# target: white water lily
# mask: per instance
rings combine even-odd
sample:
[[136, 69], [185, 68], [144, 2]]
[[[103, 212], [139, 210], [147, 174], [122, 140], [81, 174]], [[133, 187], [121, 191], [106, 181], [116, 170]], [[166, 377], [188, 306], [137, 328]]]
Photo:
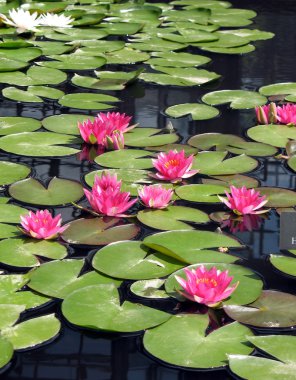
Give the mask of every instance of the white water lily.
[[33, 32], [37, 31], [36, 26], [40, 25], [39, 24], [39, 18], [37, 12], [32, 13], [32, 14], [28, 11], [19, 8], [17, 9], [13, 9], [9, 11], [9, 18], [3, 14], [0, 14], [0, 16], [3, 22], [8, 25], [12, 26], [16, 28], [17, 33], [23, 33], [29, 31], [33, 31]]
[[74, 20], [74, 19], [68, 16], [62, 15], [64, 14], [58, 15], [60, 14], [45, 13], [47, 14], [43, 14], [40, 18], [40, 24], [44, 26], [55, 27], [65, 28], [66, 27], [72, 27], [72, 25], [70, 25]]

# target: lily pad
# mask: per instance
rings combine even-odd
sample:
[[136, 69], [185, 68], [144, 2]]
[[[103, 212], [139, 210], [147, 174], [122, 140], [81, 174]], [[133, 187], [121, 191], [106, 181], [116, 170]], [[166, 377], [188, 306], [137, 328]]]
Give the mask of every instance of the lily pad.
[[158, 279], [153, 279], [149, 280], [145, 280], [137, 281], [132, 284], [130, 288], [131, 292], [137, 296], [144, 298], [153, 299], [164, 299], [169, 298], [169, 297], [165, 291], [160, 289], [163, 285], [165, 281], [166, 280]]
[[203, 178], [202, 181], [203, 184], [220, 185], [226, 186], [228, 187], [231, 185], [238, 187], [246, 186], [248, 188], [255, 188], [259, 186], [259, 182], [257, 179], [243, 175], [237, 174], [238, 175], [233, 174], [235, 175], [212, 176], [211, 178]]
[[222, 90], [220, 91], [216, 91], [205, 94], [202, 98], [202, 101], [210, 105], [218, 105], [223, 104], [230, 103], [230, 107], [234, 109], [248, 109], [256, 107], [254, 106], [259, 106], [264, 105], [267, 101], [266, 97], [257, 93], [252, 91], [238, 90]]
[[288, 100], [286, 99], [290, 95], [296, 95], [296, 83], [294, 82], [289, 82], [285, 83], [278, 83], [261, 87], [259, 89], [260, 94], [264, 95], [265, 96], [273, 96], [284, 95], [284, 99]]
[[189, 314], [174, 315], [165, 323], [153, 329], [146, 331], [144, 335], [144, 347], [149, 353], [162, 361], [171, 365], [179, 366], [189, 368], [195, 368], [204, 369], [225, 367], [227, 363], [227, 356], [231, 353], [248, 355], [253, 351], [252, 347], [247, 344], [245, 336], [253, 334], [250, 330], [236, 322], [226, 325], [206, 335], [209, 321], [207, 315]]
[[1, 171], [0, 184], [1, 186], [10, 184], [26, 177], [30, 174], [31, 169], [28, 167], [24, 165], [11, 162], [4, 161], [0, 161], [0, 173]]
[[62, 114], [50, 116], [42, 120], [42, 126], [49, 131], [59, 133], [73, 135], [80, 135], [78, 126], [78, 122], [82, 122], [86, 120], [94, 121], [94, 117], [92, 116], [80, 114]]
[[147, 209], [140, 211], [137, 215], [137, 219], [142, 223], [150, 227], [161, 230], [191, 230], [195, 228], [186, 222], [197, 224], [201, 224], [208, 223], [210, 220], [207, 214], [197, 209], [181, 206], [170, 206], [165, 209], [161, 210], [151, 210]]
[[146, 158], [152, 155], [150, 152], [143, 150], [129, 149], [127, 150], [120, 150], [108, 152], [101, 155], [95, 159], [95, 162], [101, 166], [110, 168], [129, 169], [149, 169], [153, 167], [151, 158]]
[[[32, 118], [22, 117], [0, 117], [0, 135], [6, 135], [23, 132], [32, 132], [40, 128], [41, 127], [41, 123], [37, 120]], [[1, 173], [2, 175], [2, 171], [1, 169]]]
[[119, 101], [119, 99], [110, 95], [90, 93], [74, 93], [72, 94], [67, 94], [63, 96], [63, 97], [59, 99], [59, 104], [63, 106], [71, 108], [86, 109], [103, 110], [113, 108], [116, 106], [103, 103], [101, 102], [115, 102]]
[[208, 63], [212, 60], [210, 58], [200, 55], [185, 53], [165, 51], [163, 52], [158, 52], [152, 53], [152, 58], [147, 61], [146, 60], [146, 64], [169, 67], [185, 67], [200, 66]]
[[[202, 47], [201, 49], [205, 51], [214, 53], [223, 54], [238, 54], [240, 55], [249, 53], [254, 51], [255, 50], [255, 46], [251, 44], [247, 44], [247, 45], [235, 47], [231, 47], [227, 48], [228, 47], [223, 48], [215, 47]], [[239, 108], [237, 107], [232, 107], [235, 108]], [[252, 107], [247, 107], [250, 108]]]
[[36, 346], [51, 340], [57, 336], [60, 330], [61, 326], [60, 321], [56, 318], [54, 314], [47, 315], [27, 320], [12, 327], [7, 327], [1, 331], [1, 335], [6, 339], [12, 344], [14, 349], [17, 350], [28, 348], [32, 348]]
[[2, 90], [2, 95], [7, 98], [11, 100], [14, 100], [18, 102], [27, 102], [42, 103], [43, 101], [40, 97], [33, 94], [28, 91], [21, 90], [16, 88], [17, 87], [7, 87]]
[[295, 308], [292, 306], [295, 302], [296, 298], [293, 294], [270, 290], [264, 290], [258, 299], [248, 306], [239, 306], [229, 302], [224, 307], [225, 312], [233, 319], [246, 324], [257, 327], [270, 328], [282, 328], [294, 326], [296, 325], [296, 313]]
[[207, 120], [215, 117], [219, 115], [219, 110], [213, 107], [201, 104], [195, 103], [183, 103], [185, 104], [180, 104], [168, 107], [165, 111], [166, 114], [172, 117], [177, 118], [188, 115], [191, 115], [193, 121], [194, 120]]
[[8, 341], [6, 339], [0, 338], [0, 368], [4, 367], [5, 365], [9, 363], [13, 356], [13, 352], [14, 352], [12, 344]]
[[100, 30], [96, 28], [56, 28], [53, 30], [49, 27], [47, 31], [46, 29], [43, 34], [47, 38], [51, 40], [63, 41], [67, 41], [72, 42], [70, 41], [91, 40], [98, 40], [107, 36], [107, 34], [104, 30]]
[[35, 46], [39, 47], [42, 51], [42, 55], [47, 55], [64, 54], [73, 50], [73, 47], [65, 44], [61, 42], [51, 41], [31, 41], [33, 42]]
[[198, 151], [197, 149], [186, 144], [180, 144], [174, 143], [176, 144], [168, 144], [159, 146], [151, 147], [146, 147], [146, 150], [158, 152], [168, 152], [171, 150], [176, 150], [179, 152], [183, 150], [184, 150], [186, 156], [189, 155], [193, 154], [195, 155]]
[[143, 305], [124, 301], [121, 305], [118, 292], [114, 284], [105, 285], [89, 286], [72, 292], [63, 302], [62, 309], [63, 314], [70, 323], [83, 327], [99, 330], [118, 332], [134, 332], [153, 327], [162, 323], [170, 318], [170, 314]]
[[0, 222], [18, 224], [16, 223], [20, 223], [20, 218], [21, 214], [23, 216], [29, 213], [29, 210], [26, 209], [13, 204], [0, 204]]
[[2, 59], [2, 58], [6, 58], [10, 60], [14, 60], [18, 61], [21, 56], [21, 61], [26, 61], [28, 62], [42, 55], [42, 51], [40, 49], [33, 47], [25, 47], [27, 48], [11, 49], [6, 49], [0, 48], [0, 63]]
[[223, 254], [216, 250], [220, 247], [241, 247], [241, 244], [236, 240], [224, 234], [206, 231], [196, 231], [184, 230], [182, 231], [169, 231], [156, 234], [149, 236], [144, 239], [143, 244], [156, 251], [185, 263], [211, 262], [216, 263], [230, 263], [236, 261], [237, 257], [223, 253]]
[[260, 125], [251, 128], [247, 130], [247, 135], [252, 139], [256, 141], [271, 145], [277, 147], [285, 147], [290, 139], [295, 141], [296, 137], [296, 129], [285, 125]]
[[120, 219], [107, 217], [105, 218], [78, 219], [68, 224], [68, 228], [63, 232], [62, 237], [68, 243], [76, 245], [93, 245], [95, 246], [106, 245], [110, 243], [122, 240], [131, 239], [135, 237], [139, 233], [140, 229], [139, 227], [133, 224], [120, 224]]
[[18, 227], [3, 223], [0, 223], [0, 239], [4, 239], [9, 238], [16, 237], [22, 234]]
[[109, 276], [118, 278], [135, 280], [146, 279], [151, 279], [157, 277], [162, 277], [167, 275], [182, 267], [184, 264], [170, 257], [158, 252], [151, 250], [143, 245], [142, 241], [118, 241], [120, 242], [110, 244], [96, 252], [92, 264], [95, 269]]
[[40, 262], [36, 256], [45, 257], [51, 259], [61, 259], [67, 256], [67, 248], [58, 243], [53, 241], [44, 240], [30, 239], [15, 238], [13, 239], [7, 239], [0, 241], [0, 262], [13, 267], [27, 268], [38, 266], [40, 265]]
[[166, 130], [161, 130], [154, 128], [136, 128], [129, 132], [124, 135], [125, 144], [128, 146], [136, 147], [155, 146], [164, 145], [174, 143], [179, 140], [179, 136], [174, 133], [160, 133]]
[[[15, 59], [6, 58], [4, 57], [0, 57], [0, 72], [10, 72], [25, 68], [26, 67], [30, 64], [26, 61], [19, 60]], [[0, 46], [1, 48], [1, 44]]]
[[43, 157], [66, 156], [76, 154], [79, 150], [64, 145], [74, 144], [80, 141], [78, 139], [68, 135], [48, 132], [24, 132], [5, 136], [0, 139], [0, 148], [6, 152], [24, 156]]
[[44, 187], [42, 183], [33, 178], [28, 178], [15, 183], [9, 187], [9, 193], [13, 198], [25, 203], [41, 205], [52, 206], [63, 205], [74, 202], [75, 202], [84, 196], [82, 185], [75, 181], [55, 177], [49, 181], [48, 187]]
[[264, 206], [269, 207], [290, 207], [296, 205], [296, 192], [292, 191], [292, 190], [275, 187], [258, 187], [256, 190], [260, 192], [261, 195], [265, 195], [267, 197], [268, 201], [266, 205]]
[[95, 57], [91, 56], [81, 55], [77, 53], [72, 53], [74, 54], [54, 55], [48, 57], [55, 60], [49, 61], [40, 61], [35, 63], [39, 65], [45, 67], [64, 70], [90, 70], [98, 68], [106, 64], [106, 59], [102, 57]]
[[0, 324], [0, 330], [13, 325], [16, 323], [20, 316], [20, 313], [24, 311], [25, 307], [21, 305], [4, 305], [0, 304], [1, 319]]
[[257, 168], [259, 162], [254, 159], [243, 154], [235, 157], [227, 158], [227, 152], [215, 151], [206, 151], [202, 152], [199, 152], [195, 157], [193, 164], [193, 169], [199, 170], [201, 174], [210, 175], [229, 175], [241, 173], [245, 173], [253, 170]]
[[150, 58], [150, 54], [134, 49], [126, 47], [125, 48], [108, 53], [106, 53], [105, 57], [107, 60], [107, 64], [132, 64], [140, 62], [146, 61]]
[[44, 264], [33, 271], [31, 271], [29, 276], [30, 280], [28, 286], [39, 293], [44, 294], [51, 297], [64, 299], [68, 295], [75, 290], [82, 288], [86, 286], [113, 283], [117, 286], [121, 285], [121, 281], [103, 275], [94, 271], [81, 275], [80, 274], [84, 264], [84, 260], [70, 259], [66, 259], [68, 260], [54, 261]]
[[225, 195], [225, 190], [229, 190], [228, 186], [219, 185], [203, 184], [195, 184], [191, 185], [180, 186], [176, 191], [176, 194], [182, 199], [193, 202], [210, 203], [221, 203], [217, 195]]
[[29, 86], [27, 91], [31, 94], [42, 97], [47, 99], [51, 99], [55, 100], [61, 98], [64, 94], [64, 92], [60, 90], [53, 88], [45, 86]]
[[296, 260], [295, 258], [281, 255], [271, 255], [269, 256], [271, 264], [277, 269], [282, 272], [288, 275], [296, 277]]

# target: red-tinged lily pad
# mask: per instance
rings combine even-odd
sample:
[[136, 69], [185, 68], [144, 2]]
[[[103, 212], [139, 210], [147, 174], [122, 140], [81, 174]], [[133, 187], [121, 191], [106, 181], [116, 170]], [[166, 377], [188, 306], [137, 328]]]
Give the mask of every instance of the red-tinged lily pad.
[[105, 217], [102, 218], [78, 219], [69, 223], [67, 229], [62, 234], [62, 239], [71, 244], [78, 245], [93, 245], [95, 246], [106, 245], [113, 242], [132, 239], [137, 236], [141, 228], [133, 224], [125, 224], [118, 218]]
[[291, 327], [296, 325], [296, 311], [294, 306], [296, 301], [296, 296], [288, 293], [270, 290], [264, 290], [259, 298], [254, 302], [247, 306], [243, 306], [235, 305], [230, 302], [224, 306], [225, 313], [233, 319], [245, 324], [257, 327], [268, 328], [282, 328]]
[[88, 286], [73, 292], [64, 299], [62, 306], [62, 311], [65, 318], [71, 323], [78, 326], [98, 330], [102, 330], [116, 332], [135, 332], [156, 326], [163, 323], [169, 319], [171, 315], [162, 311], [142, 305], [125, 301], [121, 305], [119, 297], [119, 294], [114, 284], [104, 285]]
[[209, 322], [208, 315], [188, 314], [173, 315], [167, 322], [153, 329], [150, 329], [145, 332], [143, 344], [146, 350], [152, 355], [163, 362], [173, 365], [189, 368], [204, 369], [212, 369], [226, 366], [227, 362], [227, 355], [234, 353], [247, 355], [251, 353], [253, 349], [246, 341], [245, 335], [252, 335], [252, 331], [236, 322], [220, 327], [206, 336]]

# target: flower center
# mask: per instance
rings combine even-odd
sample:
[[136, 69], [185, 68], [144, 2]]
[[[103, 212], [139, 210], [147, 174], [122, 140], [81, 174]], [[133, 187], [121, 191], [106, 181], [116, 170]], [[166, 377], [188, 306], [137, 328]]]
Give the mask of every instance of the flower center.
[[173, 159], [168, 161], [164, 164], [164, 165], [166, 169], [167, 169], [172, 166], [174, 167], [178, 166], [180, 162], [178, 161], [180, 160]]
[[216, 287], [218, 284], [216, 280], [207, 278], [200, 278], [196, 280], [197, 285], [201, 283], [213, 286], [214, 287]]

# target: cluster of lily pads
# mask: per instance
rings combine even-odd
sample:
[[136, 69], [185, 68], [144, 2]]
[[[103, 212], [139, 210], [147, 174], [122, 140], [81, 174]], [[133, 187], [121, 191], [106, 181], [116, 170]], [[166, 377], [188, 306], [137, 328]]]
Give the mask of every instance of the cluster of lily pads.
[[[232, 8], [230, 2], [215, 0], [177, 0], [169, 3], [145, 4], [59, 1], [21, 3], [17, 1], [1, 3], [0, 82], [5, 85], [2, 95], [11, 101], [54, 104], [62, 113], [39, 120], [27, 117], [0, 117], [0, 149], [9, 154], [28, 157], [64, 157], [76, 155], [77, 161], [89, 161], [93, 169], [81, 179], [49, 178], [45, 184], [35, 177], [29, 166], [9, 161], [0, 161], [2, 195], [0, 199], [0, 264], [5, 270], [0, 275], [0, 366], [4, 367], [11, 360], [14, 350], [33, 348], [58, 336], [62, 324], [54, 314], [44, 315], [43, 307], [62, 299], [62, 316], [73, 325], [97, 331], [132, 333], [144, 331], [143, 342], [146, 352], [170, 365], [200, 369], [225, 367], [229, 363], [231, 370], [243, 378], [262, 379], [277, 373], [282, 377], [294, 374], [295, 359], [288, 347], [295, 345], [295, 337], [279, 335], [255, 336], [252, 329], [288, 329], [296, 325], [295, 296], [275, 290], [265, 290], [261, 277], [240, 262], [239, 251], [244, 246], [235, 238], [222, 233], [221, 228], [232, 232], [257, 229], [268, 215], [269, 209], [274, 208], [280, 213], [296, 206], [296, 191], [272, 187], [260, 187], [258, 181], [246, 174], [258, 168], [260, 157], [286, 158], [277, 149], [286, 147], [290, 169], [296, 169], [295, 150], [296, 130], [287, 119], [271, 119], [269, 109], [288, 107], [279, 104], [257, 109], [258, 119], [264, 114], [269, 124], [252, 126], [246, 133], [254, 142], [232, 134], [209, 133], [192, 136], [185, 145], [173, 130], [129, 126], [130, 116], [97, 112], [114, 108], [119, 98], [101, 91], [122, 90], [136, 80], [163, 85], [188, 86], [200, 85], [219, 78], [219, 74], [196, 68], [209, 62], [209, 57], [186, 52], [186, 48], [225, 54], [240, 54], [254, 51], [252, 41], [271, 38], [273, 33], [243, 28], [251, 24], [256, 12]], [[296, 101], [296, 82], [261, 87], [258, 92], [239, 90], [225, 90], [206, 93], [200, 102], [174, 105], [164, 111], [173, 118], [191, 115], [193, 120], [203, 120], [219, 116], [218, 105], [228, 103], [235, 109], [252, 108], [264, 106], [272, 96], [278, 103]], [[296, 277], [295, 251], [291, 256], [271, 255], [270, 261], [278, 270]], [[63, 225], [55, 207], [73, 207], [79, 217]], [[166, 311], [143, 305], [152, 299], [160, 303], [169, 298], [174, 300], [178, 308]], [[74, 247], [97, 250], [92, 258], [71, 258]], [[75, 86], [89, 91], [66, 93], [57, 87], [68, 79]], [[125, 71], [105, 70], [104, 65], [144, 63], [135, 70], [129, 65]], [[131, 297], [120, 302], [119, 287], [128, 287]], [[256, 347], [264, 351], [274, 359], [250, 356]], [[69, 109], [92, 110], [93, 116], [68, 112]], [[211, 214], [198, 209], [199, 205], [216, 206]], [[39, 308], [40, 316], [32, 318], [23, 313]], [[46, 26], [39, 24], [48, 12], [51, 22]], [[189, 312], [187, 298], [194, 302], [195, 313]], [[19, 22], [16, 14], [26, 16], [27, 26]], [[216, 232], [208, 231], [215, 223], [220, 229]], [[83, 75], [83, 70], [96, 70], [89, 76]], [[143, 227], [151, 233], [141, 239]], [[18, 322], [20, 315], [25, 317], [23, 322]], [[263, 206], [264, 215], [258, 214]], [[193, 277], [195, 285], [189, 286]]]

